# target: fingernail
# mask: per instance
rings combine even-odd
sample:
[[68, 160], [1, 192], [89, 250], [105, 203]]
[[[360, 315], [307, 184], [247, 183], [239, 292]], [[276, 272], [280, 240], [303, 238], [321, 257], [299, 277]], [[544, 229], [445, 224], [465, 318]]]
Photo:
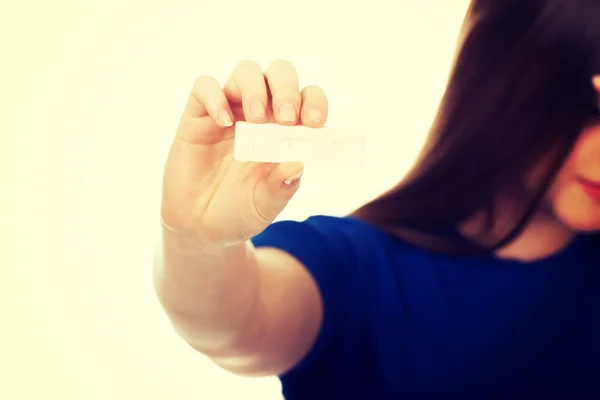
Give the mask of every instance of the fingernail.
[[224, 126], [229, 127], [233, 125], [233, 122], [231, 117], [228, 111], [226, 110], [221, 110], [219, 113], [219, 118], [221, 122]]
[[284, 181], [284, 184], [289, 185], [291, 185], [299, 181], [303, 173], [303, 171], [302, 171], [298, 173], [289, 178]]
[[257, 101], [252, 102], [250, 106], [250, 112], [253, 118], [261, 119], [265, 117], [265, 106], [263, 102], [259, 100], [255, 100]]
[[292, 103], [287, 103], [282, 105], [279, 109], [279, 113], [283, 121], [288, 122], [295, 122], [297, 117], [296, 114], [296, 110]]
[[321, 120], [322, 116], [322, 114], [320, 110], [318, 109], [311, 109], [308, 111], [307, 118], [313, 121], [318, 122]]

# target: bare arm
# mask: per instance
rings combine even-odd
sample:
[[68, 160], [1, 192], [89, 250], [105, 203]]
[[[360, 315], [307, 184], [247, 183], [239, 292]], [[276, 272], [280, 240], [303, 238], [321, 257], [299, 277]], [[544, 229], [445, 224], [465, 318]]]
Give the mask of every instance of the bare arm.
[[264, 71], [253, 61], [244, 61], [238, 64], [223, 87], [211, 76], [202, 76], [197, 79], [191, 92], [166, 161], [163, 179], [161, 217], [163, 222], [162, 241], [155, 263], [155, 285], [158, 296], [176, 331], [193, 347], [227, 370], [242, 375], [265, 375], [280, 374], [297, 364], [309, 350], [319, 331], [323, 312], [321, 299], [313, 280], [303, 266], [293, 257], [275, 249], [256, 249], [246, 239], [262, 232], [285, 207], [299, 187], [299, 179], [303, 166], [298, 163], [251, 163], [233, 160], [234, 122], [242, 120], [258, 124], [269, 122], [290, 126], [300, 124], [317, 129], [325, 124], [328, 108], [327, 98], [321, 89], [312, 85], [299, 90], [297, 71], [288, 61], [276, 60]]
[[159, 298], [175, 329], [193, 348], [211, 358], [216, 364], [233, 373], [248, 376], [279, 375], [296, 365], [307, 353], [314, 342], [319, 331], [323, 314], [322, 301], [313, 279], [302, 265], [293, 257], [279, 250], [266, 248], [256, 249], [248, 242], [230, 247], [209, 249], [180, 237], [163, 228], [163, 241], [155, 262], [155, 285]]

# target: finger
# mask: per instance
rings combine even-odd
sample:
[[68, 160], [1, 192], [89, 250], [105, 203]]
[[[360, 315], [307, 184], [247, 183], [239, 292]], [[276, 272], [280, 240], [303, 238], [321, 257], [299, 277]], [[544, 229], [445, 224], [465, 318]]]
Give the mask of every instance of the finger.
[[301, 118], [302, 124], [311, 127], [322, 127], [326, 122], [328, 115], [328, 100], [323, 90], [317, 86], [306, 86], [301, 92]]
[[256, 186], [254, 194], [254, 201], [257, 212], [266, 220], [270, 222], [282, 211], [299, 188], [299, 183], [303, 170], [303, 164], [295, 162], [278, 164], [274, 167], [269, 165], [268, 174], [265, 179], [260, 180], [259, 184]]
[[241, 104], [244, 112], [245, 121], [258, 123], [266, 121], [268, 96], [265, 78], [261, 69], [254, 61], [244, 61], [238, 64], [230, 76], [224, 88], [225, 96], [233, 103]]
[[[238, 105], [232, 104], [231, 106], [231, 110], [235, 121], [245, 121], [246, 119], [245, 112], [242, 106], [243, 105]], [[276, 122], [273, 117], [272, 113], [268, 113], [266, 118], [264, 118], [260, 121], [255, 121], [261, 123], [272, 123]]]
[[234, 137], [234, 133], [233, 128], [227, 128], [225, 129], [219, 125], [209, 116], [198, 118], [191, 118], [185, 116], [181, 118], [177, 131], [176, 138], [179, 141], [193, 144], [208, 145], [212, 145], [222, 141], [230, 139]]
[[204, 117], [208, 115], [221, 127], [228, 127], [232, 126], [234, 121], [228, 101], [224, 93], [216, 79], [210, 76], [200, 76], [195, 82], [189, 97], [184, 111], [184, 115], [195, 118]]
[[274, 118], [279, 123], [285, 125], [294, 125], [298, 122], [298, 117], [301, 106], [301, 99], [299, 89], [298, 76], [296, 70], [289, 61], [279, 60], [272, 63], [265, 72], [268, 88], [271, 93]]

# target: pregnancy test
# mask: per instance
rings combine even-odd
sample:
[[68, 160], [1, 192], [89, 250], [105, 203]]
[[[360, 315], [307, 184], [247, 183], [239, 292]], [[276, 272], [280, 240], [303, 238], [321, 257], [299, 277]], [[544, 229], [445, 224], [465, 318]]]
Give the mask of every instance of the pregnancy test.
[[236, 123], [235, 132], [234, 159], [240, 161], [272, 163], [293, 162], [326, 166], [338, 166], [359, 167], [365, 165], [366, 153], [366, 135], [364, 131], [356, 128], [323, 127], [319, 128], [311, 128], [299, 125], [293, 126], [285, 126], [274, 123], [257, 124], [240, 121]]

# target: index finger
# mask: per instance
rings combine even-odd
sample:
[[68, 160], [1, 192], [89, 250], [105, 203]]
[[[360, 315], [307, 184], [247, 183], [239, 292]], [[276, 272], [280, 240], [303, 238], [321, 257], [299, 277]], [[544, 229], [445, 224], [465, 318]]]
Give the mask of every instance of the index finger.
[[233, 125], [231, 110], [226, 97], [215, 78], [210, 76], [205, 75], [197, 78], [190, 94], [184, 110], [184, 115], [194, 118], [204, 117], [209, 115], [223, 127], [229, 127]]

